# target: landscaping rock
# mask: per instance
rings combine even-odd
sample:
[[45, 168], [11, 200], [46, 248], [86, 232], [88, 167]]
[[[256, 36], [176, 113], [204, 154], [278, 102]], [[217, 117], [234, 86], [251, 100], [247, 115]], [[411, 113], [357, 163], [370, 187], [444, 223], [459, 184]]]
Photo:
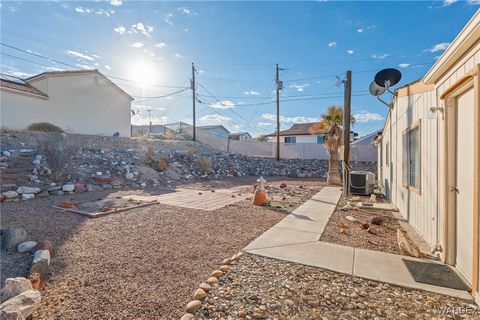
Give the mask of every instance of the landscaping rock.
[[7, 300], [16, 296], [26, 291], [31, 290], [32, 290], [32, 286], [30, 280], [27, 279], [23, 277], [18, 277], [14, 278], [10, 278], [6, 279], [4, 289], [3, 287], [2, 294], [2, 301]]
[[44, 240], [39, 242], [38, 243], [32, 250], [34, 252], [38, 251], [39, 250], [48, 250], [50, 254], [51, 257], [53, 257], [55, 253], [53, 244], [49, 241], [48, 240]]
[[67, 192], [73, 192], [75, 189], [75, 185], [73, 184], [66, 184], [62, 186], [62, 191]]
[[28, 200], [34, 199], [35, 198], [35, 194], [27, 193], [25, 193], [21, 195], [21, 199], [25, 201]]
[[92, 192], [98, 191], [102, 190], [102, 187], [99, 186], [94, 184], [87, 184], [87, 191]]
[[209, 277], [211, 278], [208, 278], [206, 282], [211, 285], [218, 283], [218, 278], [214, 277]]
[[211, 285], [210, 285], [206, 283], [202, 283], [199, 285], [199, 289], [200, 288], [206, 292], [209, 292], [211, 289], [212, 288]]
[[211, 277], [214, 277], [219, 278], [223, 276], [223, 272], [220, 270], [215, 270], [211, 273]]
[[32, 275], [35, 273], [37, 273], [39, 274], [41, 279], [47, 279], [49, 275], [50, 271], [48, 260], [44, 259], [41, 259], [40, 261], [33, 263], [32, 264], [30, 268], [29, 274]]
[[10, 191], [3, 192], [2, 195], [5, 196], [6, 199], [10, 199], [18, 197], [18, 193], [15, 191], [10, 190]]
[[9, 228], [5, 230], [4, 230], [2, 238], [1, 248], [4, 250], [11, 251], [9, 250], [14, 250], [18, 244], [23, 242], [27, 240], [27, 231], [22, 228]]
[[193, 314], [189, 313], [185, 313], [187, 314], [184, 314], [180, 320], [193, 320], [195, 318]]
[[186, 309], [187, 313], [194, 313], [200, 309], [201, 309], [202, 305], [201, 301], [197, 300], [193, 300], [187, 304]]
[[125, 176], [126, 179], [129, 180], [133, 180], [134, 178], [134, 174], [132, 172], [128, 172]]
[[200, 300], [204, 299], [207, 295], [205, 291], [202, 289], [200, 288], [196, 290], [193, 295], [193, 299], [196, 300]]
[[37, 187], [32, 187], [22, 186], [17, 189], [17, 193], [22, 194], [36, 194], [41, 192], [42, 191], [41, 189]]
[[39, 308], [41, 300], [41, 296], [39, 291], [35, 290], [28, 290], [4, 302], [0, 306], [0, 318], [4, 320], [11, 320], [9, 319], [22, 320], [28, 318], [35, 310]]
[[371, 219], [371, 223], [375, 225], [380, 225], [382, 224], [384, 219], [383, 218], [378, 216], [379, 217], [374, 217]]
[[22, 253], [29, 252], [33, 250], [33, 248], [37, 246], [37, 242], [33, 241], [24, 241], [26, 242], [19, 243], [16, 247], [17, 252]]
[[50, 265], [50, 252], [47, 250], [38, 250], [34, 253], [32, 265], [33, 264], [38, 263], [42, 261], [42, 260], [46, 260], [48, 265]]

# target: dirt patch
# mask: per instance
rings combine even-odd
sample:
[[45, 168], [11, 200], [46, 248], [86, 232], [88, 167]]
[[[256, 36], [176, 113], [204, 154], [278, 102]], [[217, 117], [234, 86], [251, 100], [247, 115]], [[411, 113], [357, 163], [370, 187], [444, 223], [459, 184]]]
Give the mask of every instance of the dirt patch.
[[[67, 197], [54, 197], [32, 201], [1, 204], [2, 227], [16, 226], [25, 228], [33, 241], [50, 240], [55, 245], [57, 254], [52, 260], [52, 273], [42, 293], [42, 305], [34, 315], [34, 319], [174, 319], [180, 318], [194, 288], [208, 277], [211, 271], [218, 267], [224, 258], [232, 256], [254, 239], [284, 217], [286, 213], [267, 207], [252, 206], [250, 199], [213, 211], [196, 210], [164, 205], [157, 205], [129, 210], [95, 219], [91, 219], [72, 213], [51, 208], [52, 204], [67, 200], [79, 201], [91, 199], [93, 194], [78, 194]], [[95, 193], [95, 198], [113, 197], [140, 193], [136, 192], [111, 190]], [[156, 190], [145, 191], [141, 195], [155, 194]]]
[[[321, 237], [320, 241], [335, 243], [347, 246], [379, 251], [396, 254], [404, 254], [398, 247], [397, 234], [397, 229], [403, 230], [400, 225], [397, 218], [389, 211], [385, 210], [359, 208], [353, 207], [347, 211], [340, 210], [347, 202], [342, 199], [330, 219]], [[374, 219], [381, 221], [381, 225], [376, 225], [371, 221]], [[347, 216], [354, 217], [357, 221], [350, 221]], [[410, 246], [417, 247], [413, 242], [408, 239]], [[363, 201], [367, 201], [368, 197], [358, 197]], [[370, 233], [367, 229], [372, 228]]]
[[[453, 315], [452, 308], [456, 307], [475, 312], [476, 306], [465, 301], [420, 290], [413, 290], [311, 267], [249, 254], [245, 254], [219, 282], [203, 301], [202, 308], [196, 313], [197, 319], [238, 319], [242, 317], [249, 319], [282, 319], [297, 320], [332, 319], [478, 319], [478, 314]], [[446, 313], [441, 308], [450, 308]]]

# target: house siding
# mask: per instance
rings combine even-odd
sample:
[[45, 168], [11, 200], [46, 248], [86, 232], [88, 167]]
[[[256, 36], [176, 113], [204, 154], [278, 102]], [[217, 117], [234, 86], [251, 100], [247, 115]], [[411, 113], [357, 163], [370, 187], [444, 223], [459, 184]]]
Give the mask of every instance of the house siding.
[[[1, 126], [12, 129], [23, 130], [33, 123], [40, 122], [49, 122], [62, 128], [67, 132], [84, 134], [111, 135], [118, 131], [121, 136], [130, 136], [130, 98], [111, 85], [103, 77], [93, 74], [79, 74], [64, 76], [48, 76], [32, 82], [31, 85], [47, 94], [49, 98], [43, 99], [11, 92], [2, 89], [0, 100], [2, 105], [0, 122]], [[97, 82], [93, 81], [96, 76]]]

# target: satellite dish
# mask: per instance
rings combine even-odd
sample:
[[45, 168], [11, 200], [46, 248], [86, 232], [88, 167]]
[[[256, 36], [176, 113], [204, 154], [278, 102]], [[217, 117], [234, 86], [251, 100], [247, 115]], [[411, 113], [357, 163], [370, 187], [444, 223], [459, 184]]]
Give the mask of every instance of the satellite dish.
[[374, 81], [378, 86], [383, 87], [387, 89], [392, 86], [393, 86], [398, 83], [401, 79], [401, 73], [399, 70], [392, 68], [388, 68], [380, 71], [375, 75]]
[[369, 86], [369, 90], [372, 95], [377, 97], [383, 94], [386, 90], [386, 88], [380, 86], [374, 81], [373, 80]]

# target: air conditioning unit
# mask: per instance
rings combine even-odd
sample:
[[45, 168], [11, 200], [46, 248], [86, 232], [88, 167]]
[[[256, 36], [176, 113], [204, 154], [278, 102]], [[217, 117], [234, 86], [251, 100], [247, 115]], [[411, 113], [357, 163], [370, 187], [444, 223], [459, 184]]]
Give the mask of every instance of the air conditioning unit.
[[374, 192], [375, 178], [374, 173], [367, 171], [350, 171], [350, 193], [360, 195], [369, 195]]

